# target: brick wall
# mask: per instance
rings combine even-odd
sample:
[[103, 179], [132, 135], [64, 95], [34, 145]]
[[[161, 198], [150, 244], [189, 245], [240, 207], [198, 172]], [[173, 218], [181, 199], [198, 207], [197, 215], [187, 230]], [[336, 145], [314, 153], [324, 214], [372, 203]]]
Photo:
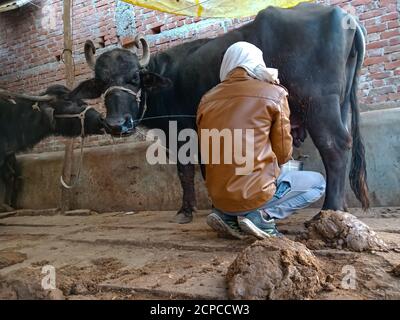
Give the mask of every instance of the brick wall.
[[400, 29], [399, 18], [400, 2], [397, 0], [355, 0], [351, 1], [337, 0], [328, 0], [324, 2], [333, 5], [338, 5], [346, 9], [351, 5], [355, 10], [355, 12], [366, 29], [368, 34], [367, 39], [367, 53], [362, 72], [360, 90], [360, 102], [365, 105], [364, 108], [371, 109], [392, 106], [398, 106], [400, 99]]
[[[121, 45], [130, 36], [139, 32], [144, 33], [150, 43], [152, 51], [163, 50], [183, 42], [204, 37], [214, 37], [250, 21], [250, 19], [202, 19], [170, 15], [129, 5], [119, 1], [103, 0], [75, 0], [73, 12], [74, 52], [76, 82], [88, 79], [92, 73], [86, 65], [83, 53], [83, 43], [88, 38], [95, 42], [99, 54], [103, 51]], [[0, 86], [13, 90], [32, 92], [38, 92], [55, 83], [64, 83], [64, 66], [62, 62], [63, 39], [62, 30], [62, 0], [33, 0], [32, 3], [16, 10], [0, 14]], [[350, 11], [354, 10], [368, 31], [367, 57], [362, 72], [359, 96], [364, 109], [399, 106], [400, 96], [400, 41], [399, 6], [396, 0], [355, 0], [351, 1], [337, 0], [326, 0], [325, 3], [342, 6]], [[39, 144], [33, 151], [38, 152], [64, 149], [63, 138], [49, 138]], [[108, 137], [89, 137], [86, 144], [89, 146], [123, 142], [135, 139], [135, 137], [113, 140]], [[98, 102], [95, 107], [102, 109]]]

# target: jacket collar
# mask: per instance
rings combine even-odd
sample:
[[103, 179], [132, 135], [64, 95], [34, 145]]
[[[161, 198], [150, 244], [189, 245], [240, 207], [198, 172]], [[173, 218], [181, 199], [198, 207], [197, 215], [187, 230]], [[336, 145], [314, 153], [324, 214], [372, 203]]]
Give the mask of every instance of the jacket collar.
[[244, 80], [255, 79], [248, 74], [246, 70], [240, 67], [237, 67], [229, 73], [227, 78], [222, 82], [226, 83], [224, 82], [242, 81]]
[[[256, 79], [255, 79], [248, 74], [246, 70], [240, 67], [237, 67], [228, 74], [228, 76], [225, 81], [221, 82], [224, 83], [229, 83], [237, 81], [251, 80], [258, 80]], [[284, 86], [281, 84], [273, 84], [282, 87], [287, 93], [288, 95], [288, 89]]]

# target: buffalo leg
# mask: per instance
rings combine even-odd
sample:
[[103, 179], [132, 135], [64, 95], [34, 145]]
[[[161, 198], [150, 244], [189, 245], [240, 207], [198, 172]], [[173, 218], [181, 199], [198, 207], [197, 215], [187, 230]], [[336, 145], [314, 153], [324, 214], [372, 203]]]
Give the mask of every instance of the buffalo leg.
[[182, 224], [191, 222], [193, 218], [193, 211], [195, 211], [196, 202], [194, 184], [195, 168], [194, 164], [180, 164], [178, 161], [177, 167], [178, 171], [178, 175], [180, 180], [183, 191], [183, 201], [181, 209], [178, 212], [175, 218], [175, 222]]
[[323, 209], [339, 210], [344, 211], [346, 207], [345, 200], [345, 192], [346, 170], [348, 155], [352, 142], [351, 136], [342, 121], [341, 110], [338, 96], [334, 95], [318, 99], [314, 99], [310, 105], [307, 115], [307, 128], [311, 137], [319, 152], [325, 167], [327, 182], [325, 200], [323, 205]]
[[[7, 210], [5, 203], [5, 196], [6, 192], [5, 187], [6, 187], [4, 171], [4, 162], [0, 162], [0, 190], [4, 190], [4, 195], [3, 193], [4, 198], [0, 200], [0, 212], [8, 211]], [[4, 199], [4, 203], [3, 201]]]
[[1, 200], [4, 200], [4, 202], [0, 201], [0, 212], [9, 211], [13, 209], [7, 204], [7, 185], [4, 173], [4, 167], [3, 165], [0, 169], [0, 182], [2, 187], [4, 187], [4, 198]]
[[14, 154], [10, 154], [6, 157], [3, 169], [4, 175], [3, 179], [5, 184], [5, 204], [11, 207], [15, 208], [16, 204], [17, 195], [18, 189], [18, 181], [19, 177], [16, 158]]
[[13, 153], [10, 157], [10, 167], [12, 175], [10, 187], [11, 191], [10, 202], [11, 207], [16, 208], [17, 208], [17, 200], [19, 189], [21, 182], [20, 169], [19, 165], [15, 156]]
[[200, 164], [200, 168], [203, 180], [205, 181], [206, 179], [206, 169], [204, 164]]
[[1, 207], [2, 211], [10, 211], [16, 205], [16, 201], [18, 185], [18, 175], [17, 164], [15, 154], [8, 154], [5, 158], [0, 170], [1, 174], [1, 182], [4, 187], [4, 202]]

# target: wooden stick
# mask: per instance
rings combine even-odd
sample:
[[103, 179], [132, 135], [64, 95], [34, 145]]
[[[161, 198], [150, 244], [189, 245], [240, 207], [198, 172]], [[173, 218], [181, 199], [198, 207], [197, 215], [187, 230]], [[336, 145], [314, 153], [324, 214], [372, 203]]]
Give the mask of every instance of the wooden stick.
[[[72, 54], [73, 45], [71, 20], [72, 2], [74, 0], [64, 0], [63, 5], [63, 18], [64, 40], [64, 48], [63, 55], [65, 67], [66, 79], [66, 86], [70, 89], [72, 89], [74, 85], [74, 65]], [[65, 143], [65, 151], [63, 167], [63, 178], [66, 183], [70, 185], [72, 172], [73, 162], [73, 151], [74, 139], [72, 138]], [[71, 197], [71, 191], [61, 186], [61, 200], [60, 207], [62, 213], [70, 209]]]

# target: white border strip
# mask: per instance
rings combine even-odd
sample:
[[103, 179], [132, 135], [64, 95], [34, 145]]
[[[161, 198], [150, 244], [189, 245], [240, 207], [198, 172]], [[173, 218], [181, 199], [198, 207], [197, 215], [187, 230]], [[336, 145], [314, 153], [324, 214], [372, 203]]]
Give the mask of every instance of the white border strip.
[[0, 13], [12, 10], [19, 8], [28, 3], [32, 1], [29, 0], [12, 0], [5, 3], [1, 4], [0, 5]]

